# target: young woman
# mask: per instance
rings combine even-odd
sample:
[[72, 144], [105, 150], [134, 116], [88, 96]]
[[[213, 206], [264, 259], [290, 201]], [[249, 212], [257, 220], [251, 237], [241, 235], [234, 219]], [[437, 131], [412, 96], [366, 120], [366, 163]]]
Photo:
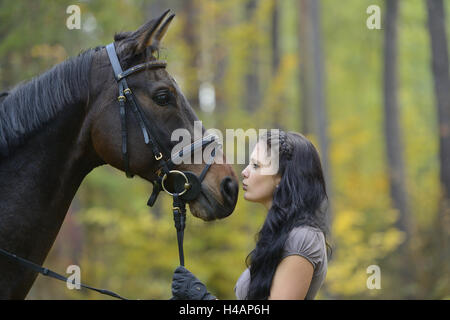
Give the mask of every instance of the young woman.
[[[270, 132], [257, 143], [252, 153], [249, 165], [241, 173], [243, 179], [244, 199], [263, 204], [268, 211], [264, 224], [258, 234], [256, 247], [248, 256], [246, 262], [249, 267], [244, 271], [236, 283], [235, 294], [238, 299], [313, 299], [324, 281], [327, 270], [327, 249], [326, 236], [328, 232], [326, 214], [327, 194], [319, 156], [313, 144], [302, 135], [294, 132], [279, 131], [279, 135]], [[216, 299], [196, 277], [185, 268], [180, 266], [175, 270], [172, 286], [172, 292], [175, 299]], [[279, 152], [278, 164], [272, 160], [275, 149]], [[275, 169], [271, 174], [269, 168]]]

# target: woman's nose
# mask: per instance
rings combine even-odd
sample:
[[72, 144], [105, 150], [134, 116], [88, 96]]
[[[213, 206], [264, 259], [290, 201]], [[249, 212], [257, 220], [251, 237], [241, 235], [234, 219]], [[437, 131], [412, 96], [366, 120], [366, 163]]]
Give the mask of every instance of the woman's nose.
[[241, 173], [241, 175], [243, 178], [247, 178], [247, 166]]

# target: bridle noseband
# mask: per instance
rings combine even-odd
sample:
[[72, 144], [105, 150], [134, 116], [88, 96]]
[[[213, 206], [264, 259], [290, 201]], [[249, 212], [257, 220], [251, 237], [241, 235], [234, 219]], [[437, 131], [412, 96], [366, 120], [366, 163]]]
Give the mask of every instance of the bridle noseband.
[[[148, 121], [127, 83], [126, 78], [135, 73], [143, 70], [155, 68], [166, 68], [166, 61], [154, 60], [139, 64], [124, 71], [122, 70], [113, 42], [105, 46], [113, 69], [115, 78], [118, 84], [118, 98], [121, 123], [122, 149], [121, 149], [126, 176], [131, 179], [134, 175], [130, 173], [127, 137], [127, 110], [125, 106], [129, 105], [138, 122], [143, 135], [145, 144], [151, 148], [155, 159], [159, 164], [159, 168], [156, 173], [157, 178], [152, 182], [153, 190], [147, 204], [153, 206], [160, 192], [164, 191], [173, 197], [173, 213], [176, 230], [179, 253], [180, 265], [184, 266], [183, 240], [186, 216], [186, 203], [197, 198], [201, 191], [201, 184], [214, 159], [216, 148], [212, 150], [210, 157], [199, 176], [192, 172], [176, 170], [175, 165], [171, 158], [167, 159], [163, 156], [170, 153], [162, 150], [161, 146], [157, 142], [153, 126], [148, 125]], [[66, 277], [0, 248], [0, 254], [40, 274], [66, 282], [71, 280]], [[220, 147], [219, 141], [215, 135], [209, 135], [199, 140], [195, 141], [175, 154], [175, 156], [182, 158], [213, 143]], [[111, 291], [80, 284], [82, 287], [120, 299], [126, 299]], [[173, 190], [168, 189], [167, 180], [172, 177], [173, 181]]]

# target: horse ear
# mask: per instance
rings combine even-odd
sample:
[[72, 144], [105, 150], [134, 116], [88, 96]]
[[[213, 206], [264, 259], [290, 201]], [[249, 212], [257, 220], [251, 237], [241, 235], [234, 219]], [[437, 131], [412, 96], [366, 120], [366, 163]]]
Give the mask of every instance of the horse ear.
[[160, 27], [156, 33], [152, 44], [154, 47], [158, 47], [160, 42], [166, 33], [169, 26], [175, 16], [175, 14], [171, 14], [164, 22], [161, 27]]
[[149, 21], [141, 27], [135, 32], [134, 32], [133, 36], [136, 40], [137, 47], [136, 48], [136, 52], [142, 52], [148, 47], [153, 44], [154, 39], [155, 35], [159, 33], [160, 28], [159, 27], [164, 19], [167, 15], [171, 9], [167, 9], [158, 19]]

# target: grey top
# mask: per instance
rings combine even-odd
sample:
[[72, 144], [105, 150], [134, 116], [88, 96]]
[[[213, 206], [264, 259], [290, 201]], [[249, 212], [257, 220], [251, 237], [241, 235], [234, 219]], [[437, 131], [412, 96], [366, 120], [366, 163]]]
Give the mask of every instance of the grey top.
[[[310, 286], [305, 299], [309, 300], [313, 300], [325, 279], [327, 271], [327, 256], [324, 236], [321, 230], [310, 226], [300, 226], [292, 230], [289, 235], [283, 250], [282, 259], [291, 255], [298, 255], [304, 257], [313, 265], [314, 271]], [[234, 288], [237, 299], [242, 300], [246, 299], [250, 278], [250, 273], [248, 267], [241, 275], [237, 281], [235, 288]]]

